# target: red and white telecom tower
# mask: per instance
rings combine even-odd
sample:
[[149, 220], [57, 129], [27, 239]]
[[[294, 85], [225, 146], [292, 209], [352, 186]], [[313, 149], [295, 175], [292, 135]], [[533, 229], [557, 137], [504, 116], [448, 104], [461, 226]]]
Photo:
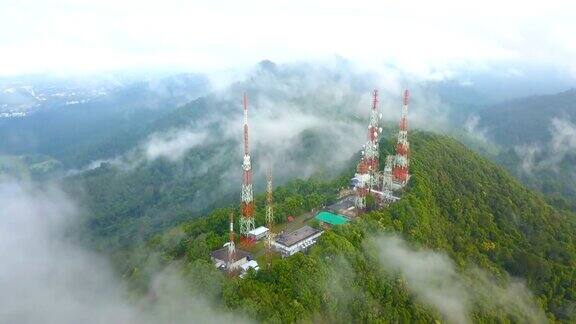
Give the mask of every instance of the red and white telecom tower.
[[241, 213], [240, 224], [241, 242], [245, 247], [255, 243], [249, 238], [248, 233], [255, 228], [254, 221], [254, 208], [252, 178], [251, 160], [249, 150], [248, 125], [248, 100], [245, 92], [243, 95], [243, 111], [244, 115], [243, 122], [243, 130], [244, 152], [242, 167], [243, 171], [243, 178], [241, 198]]
[[[383, 129], [379, 127], [379, 120], [382, 118], [378, 111], [379, 98], [378, 97], [378, 91], [373, 89], [373, 94], [371, 111], [370, 120], [368, 128], [368, 141], [365, 146], [364, 157], [368, 166], [369, 173], [377, 172], [379, 169], [379, 136]], [[376, 184], [371, 183], [371, 187]]]
[[363, 145], [362, 157], [357, 167], [357, 173], [355, 177], [356, 199], [355, 203], [357, 208], [361, 209], [365, 209], [365, 199], [367, 194], [373, 189], [380, 184], [377, 178], [379, 167], [379, 137], [383, 129], [379, 127], [379, 121], [382, 117], [378, 110], [379, 99], [377, 90], [373, 90], [372, 97], [372, 103], [370, 119], [368, 130], [368, 139], [365, 145]]
[[403, 99], [403, 104], [397, 143], [396, 148], [396, 155], [394, 160], [394, 164], [392, 172], [393, 178], [396, 183], [403, 186], [407, 183], [409, 176], [408, 169], [409, 171], [409, 144], [407, 135], [408, 133], [408, 122], [407, 118], [409, 97], [409, 91], [405, 89]]

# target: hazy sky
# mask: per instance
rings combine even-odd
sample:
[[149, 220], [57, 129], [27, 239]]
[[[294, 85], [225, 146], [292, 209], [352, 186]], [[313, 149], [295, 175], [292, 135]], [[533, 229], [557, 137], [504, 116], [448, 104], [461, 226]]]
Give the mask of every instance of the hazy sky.
[[386, 62], [397, 64], [412, 72], [426, 75], [434, 69], [452, 65], [467, 65], [499, 60], [517, 60], [558, 65], [570, 69], [576, 76], [576, 43], [573, 38], [576, 33], [576, 5], [573, 0], [519, 1], [488, 0], [464, 1], [439, 0], [429, 1], [390, 0], [368, 1], [337, 1], [299, 0], [281, 1], [167, 0], [151, 2], [142, 0], [104, 0], [92, 1], [70, 0], [1, 0], [0, 5], [0, 75], [36, 72], [79, 72], [139, 68], [209, 70], [249, 65], [266, 58], [280, 62], [323, 59], [337, 54], [369, 66]]

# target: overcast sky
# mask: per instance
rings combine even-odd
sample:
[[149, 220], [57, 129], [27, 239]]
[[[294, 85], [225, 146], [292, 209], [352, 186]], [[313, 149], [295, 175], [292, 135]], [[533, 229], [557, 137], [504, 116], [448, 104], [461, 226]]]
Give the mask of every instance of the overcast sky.
[[299, 0], [282, 1], [166, 0], [153, 2], [142, 0], [104, 0], [92, 1], [70, 0], [1, 0], [0, 5], [0, 75], [43, 72], [77, 73], [124, 69], [181, 69], [203, 71], [249, 65], [266, 58], [279, 62], [322, 59], [339, 55], [368, 66], [386, 63], [397, 64], [412, 72], [426, 75], [433, 69], [453, 65], [481, 65], [488, 61], [513, 60], [550, 64], [571, 70], [576, 76], [576, 4], [573, 0], [517, 1], [492, 0], [460, 1], [443, 0], [425, 1], [393, 0], [366, 1], [360, 0], [337, 1]]

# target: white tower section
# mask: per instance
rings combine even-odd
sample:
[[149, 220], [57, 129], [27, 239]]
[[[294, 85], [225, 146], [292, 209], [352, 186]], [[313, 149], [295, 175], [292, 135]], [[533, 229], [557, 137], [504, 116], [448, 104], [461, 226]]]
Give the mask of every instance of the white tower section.
[[227, 270], [232, 273], [235, 269], [236, 253], [234, 239], [233, 218], [232, 214], [230, 217], [229, 242], [228, 243], [228, 261]]
[[249, 150], [248, 125], [248, 104], [246, 95], [244, 92], [243, 101], [243, 127], [244, 153], [242, 165], [243, 174], [243, 178], [241, 194], [241, 207], [240, 230], [241, 235], [246, 238], [249, 232], [255, 228], [254, 219], [254, 205], [253, 196], [252, 175], [251, 160]]
[[394, 156], [389, 155], [386, 159], [386, 163], [384, 169], [382, 173], [382, 197], [384, 201], [388, 202], [393, 200], [393, 184], [392, 167]]

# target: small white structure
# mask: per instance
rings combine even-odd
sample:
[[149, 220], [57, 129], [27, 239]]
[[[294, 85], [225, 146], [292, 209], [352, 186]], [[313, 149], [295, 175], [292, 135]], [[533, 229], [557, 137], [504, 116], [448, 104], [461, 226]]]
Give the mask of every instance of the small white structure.
[[259, 227], [254, 229], [250, 231], [249, 230], [248, 236], [256, 240], [257, 241], [265, 237], [269, 231], [269, 229], [263, 226], [261, 226]]
[[258, 261], [252, 260], [249, 261], [241, 265], [240, 266], [240, 270], [241, 272], [240, 277], [243, 278], [245, 278], [244, 277], [250, 268], [251, 268], [255, 271], [257, 271], [259, 270], [259, 266], [257, 262]]
[[304, 226], [299, 229], [290, 233], [282, 233], [278, 235], [273, 243], [275, 249], [281, 253], [283, 257], [290, 256], [298, 252], [307, 250], [310, 246], [316, 243], [318, 237], [320, 237], [323, 231], [313, 228], [309, 226]]

